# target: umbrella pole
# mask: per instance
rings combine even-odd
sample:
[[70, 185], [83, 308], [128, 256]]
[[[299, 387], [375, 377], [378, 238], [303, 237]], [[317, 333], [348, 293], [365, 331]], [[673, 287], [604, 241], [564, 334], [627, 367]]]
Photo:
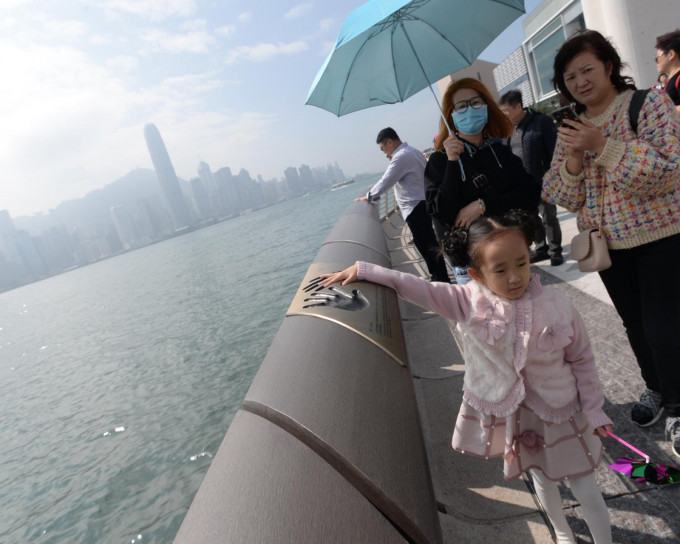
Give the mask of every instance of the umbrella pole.
[[415, 57], [431, 92], [440, 111], [442, 119], [444, 123], [447, 128], [450, 135], [454, 133], [453, 132], [448, 122], [441, 106], [437, 97], [436, 96], [428, 79], [426, 73], [417, 53], [405, 28], [402, 21], [399, 21], [400, 25], [407, 39], [409, 45]]

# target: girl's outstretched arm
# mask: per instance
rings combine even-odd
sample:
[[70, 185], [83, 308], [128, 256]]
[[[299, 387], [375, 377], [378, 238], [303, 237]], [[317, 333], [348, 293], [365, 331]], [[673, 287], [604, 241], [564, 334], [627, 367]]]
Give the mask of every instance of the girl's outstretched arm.
[[471, 300], [468, 286], [455, 286], [441, 282], [430, 282], [412, 274], [408, 274], [385, 268], [374, 264], [358, 261], [355, 265], [337, 273], [319, 275], [323, 281], [319, 285], [326, 287], [339, 282], [343, 285], [359, 280], [375, 283], [394, 289], [401, 298], [457, 322], [467, 321], [471, 314]]
[[325, 274], [319, 275], [324, 281], [320, 283], [324, 288], [339, 282], [342, 282], [342, 286], [357, 281], [357, 265], [355, 264], [342, 271], [335, 273]]

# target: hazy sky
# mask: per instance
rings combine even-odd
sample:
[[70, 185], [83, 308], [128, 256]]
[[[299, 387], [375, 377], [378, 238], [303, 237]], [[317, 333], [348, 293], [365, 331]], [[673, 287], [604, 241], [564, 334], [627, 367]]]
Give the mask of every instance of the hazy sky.
[[[383, 170], [386, 161], [374, 142], [378, 130], [392, 125], [404, 140], [419, 148], [427, 148], [437, 130], [438, 111], [431, 94], [426, 89], [402, 104], [372, 108], [339, 118], [319, 108], [304, 105], [310, 85], [336, 39], [344, 18], [363, 0], [53, 0], [0, 0], [0, 209], [8, 209], [13, 217], [45, 211], [66, 199], [77, 198], [120, 177], [136, 167], [153, 168], [142, 133], [145, 123], [154, 122], [160, 131], [179, 177], [194, 178], [199, 160], [206, 160], [213, 171], [228, 165], [234, 173], [245, 167], [253, 177], [281, 177], [285, 166], [319, 166], [336, 160], [347, 174]], [[521, 43], [525, 35], [518, 20], [480, 56], [487, 61], [500, 62]], [[527, 12], [534, 8], [540, 0], [526, 0]]]

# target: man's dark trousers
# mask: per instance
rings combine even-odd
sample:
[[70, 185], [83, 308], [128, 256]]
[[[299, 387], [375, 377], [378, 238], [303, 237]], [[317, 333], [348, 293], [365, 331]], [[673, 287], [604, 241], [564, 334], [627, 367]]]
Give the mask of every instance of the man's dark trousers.
[[536, 217], [536, 228], [534, 241], [535, 245], [535, 252], [548, 254], [551, 256], [562, 254], [562, 235], [559, 220], [557, 217], [557, 210], [556, 205], [545, 201], [541, 201], [538, 206], [538, 212], [540, 216]]
[[408, 225], [412, 235], [414, 244], [424, 259], [433, 281], [450, 282], [443, 257], [438, 255], [438, 244], [433, 230], [431, 217], [427, 214], [425, 201], [420, 201], [405, 220]]

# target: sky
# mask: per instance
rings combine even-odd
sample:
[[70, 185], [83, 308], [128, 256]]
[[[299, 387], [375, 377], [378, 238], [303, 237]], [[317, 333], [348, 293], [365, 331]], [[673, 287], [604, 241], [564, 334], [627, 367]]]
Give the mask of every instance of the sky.
[[[430, 91], [424, 90], [400, 104], [376, 107], [339, 117], [319, 108], [304, 105], [311, 84], [335, 42], [344, 20], [363, 0], [71, 0], [0, 0], [0, 209], [7, 209], [12, 217], [40, 213], [114, 181], [135, 168], [153, 168], [143, 135], [143, 126], [153, 122], [160, 131], [178, 176], [187, 180], [197, 176], [198, 163], [205, 160], [213, 171], [228, 165], [235, 174], [245, 167], [253, 178], [281, 178], [286, 167], [304, 164], [314, 167], [337, 162], [349, 178], [359, 172], [379, 172], [385, 168], [385, 158], [374, 142], [378, 130], [390, 125], [405, 141], [421, 150], [430, 146], [438, 125], [438, 109]], [[498, 63], [520, 45], [525, 35], [519, 18], [479, 58]], [[529, 13], [540, 0], [524, 0]]]

